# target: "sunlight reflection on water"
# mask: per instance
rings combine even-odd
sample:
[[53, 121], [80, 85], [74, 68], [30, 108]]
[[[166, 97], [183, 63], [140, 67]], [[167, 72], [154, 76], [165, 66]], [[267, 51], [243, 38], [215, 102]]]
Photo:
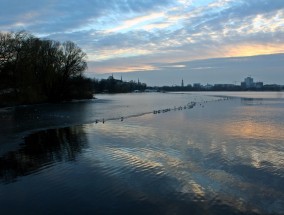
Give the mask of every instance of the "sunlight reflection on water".
[[[115, 163], [123, 160], [123, 164], [118, 165], [138, 169], [159, 168], [161, 173], [178, 181], [179, 186], [174, 192], [193, 195], [193, 199], [200, 201], [209, 201], [208, 206], [212, 208], [214, 204], [222, 204], [229, 205], [240, 212], [277, 213], [283, 211], [284, 188], [281, 184], [284, 180], [283, 158], [284, 154], [283, 145], [283, 122], [275, 119], [274, 111], [278, 110], [282, 116], [283, 109], [279, 108], [258, 106], [253, 109], [241, 105], [240, 100], [235, 100], [226, 104], [218, 104], [219, 109], [211, 110], [217, 107], [216, 104], [208, 104], [207, 110], [197, 108], [189, 112], [169, 113], [166, 117], [156, 116], [139, 117], [140, 122], [131, 127], [121, 126], [116, 124], [104, 125], [103, 131], [104, 135], [115, 137], [123, 145], [116, 145], [116, 149], [110, 152], [117, 155], [110, 155], [110, 159], [115, 158]], [[129, 125], [137, 120], [128, 120]], [[123, 150], [129, 146], [132, 150]], [[99, 152], [109, 154], [109, 148], [107, 152]], [[221, 114], [224, 118], [219, 118]], [[123, 142], [128, 139], [128, 143]]]
[[[284, 147], [283, 143], [284, 101], [280, 99], [245, 100], [238, 98], [220, 101], [216, 98], [201, 97], [195, 98], [196, 95], [174, 94], [170, 98], [177, 96], [173, 102], [164, 100], [164, 107], [177, 104], [185, 104], [194, 99], [201, 103], [192, 109], [177, 110], [159, 114], [148, 114], [137, 117], [127, 118], [122, 122], [118, 120], [101, 123], [92, 123], [76, 126], [37, 132], [25, 138], [25, 142], [20, 148], [9, 152], [0, 157], [0, 202], [0, 210], [4, 212], [28, 212], [33, 210], [35, 214], [62, 213], [86, 213], [123, 214], [127, 213], [146, 214], [284, 214]], [[110, 105], [110, 110], [129, 105], [131, 98], [124, 96], [113, 97], [115, 104]], [[154, 106], [143, 108], [137, 100], [137, 111], [152, 109]], [[26, 197], [23, 199], [17, 196], [17, 191]], [[147, 95], [153, 102], [156, 96]], [[112, 101], [107, 94], [104, 99]]]

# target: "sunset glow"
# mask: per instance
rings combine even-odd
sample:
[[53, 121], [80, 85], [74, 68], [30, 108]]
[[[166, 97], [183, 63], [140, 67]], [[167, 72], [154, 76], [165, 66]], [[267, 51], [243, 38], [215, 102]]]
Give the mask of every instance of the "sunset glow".
[[[88, 54], [88, 75], [93, 76], [106, 73], [141, 71], [158, 70], [162, 72], [164, 68], [168, 68], [170, 63], [182, 64], [190, 61], [219, 58], [266, 55], [284, 53], [283, 39], [284, 35], [284, 1], [280, 0], [239, 1], [235, 0], [204, 0], [200, 1], [190, 0], [181, 0], [177, 1], [169, 0], [126, 1], [118, 0], [105, 4], [98, 0], [90, 1], [63, 1], [59, 4], [49, 1], [34, 2], [30, 0], [28, 4], [17, 7], [17, 2], [13, 0], [1, 7], [0, 12], [1, 21], [0, 25], [1, 31], [15, 31], [24, 29], [38, 36], [61, 41], [71, 40], [77, 43]], [[248, 71], [247, 73], [258, 75], [256, 67], [253, 71]], [[212, 65], [199, 65], [200, 68], [212, 67]], [[276, 70], [275, 74], [280, 72]]]

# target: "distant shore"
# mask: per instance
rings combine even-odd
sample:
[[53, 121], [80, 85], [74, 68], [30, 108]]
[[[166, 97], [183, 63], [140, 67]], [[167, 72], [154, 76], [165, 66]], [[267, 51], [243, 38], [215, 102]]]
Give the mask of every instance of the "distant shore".
[[54, 102], [47, 102], [27, 103], [21, 103], [14, 101], [6, 102], [4, 103], [0, 102], [0, 110], [2, 109], [18, 107], [30, 105], [34, 105], [53, 104], [58, 104], [76, 102], [82, 102], [90, 100], [96, 99], [95, 95], [114, 94], [119, 94], [140, 93], [155, 93], [153, 92], [160, 93], [183, 92], [186, 93], [213, 93], [223, 92], [232, 93], [258, 93], [281, 92], [279, 93], [284, 92], [284, 89], [278, 90], [184, 90], [178, 89], [180, 90], [162, 90], [150, 91], [126, 92], [120, 92], [114, 93], [116, 92], [110, 93], [106, 92], [94, 93], [92, 97], [79, 99], [74, 99], [62, 101]]

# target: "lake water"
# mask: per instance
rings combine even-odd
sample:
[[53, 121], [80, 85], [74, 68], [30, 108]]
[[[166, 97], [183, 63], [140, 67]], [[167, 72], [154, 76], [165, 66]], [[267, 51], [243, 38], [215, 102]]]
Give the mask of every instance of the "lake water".
[[[284, 95], [280, 93], [254, 93], [250, 92], [230, 93], [202, 93], [165, 93], [98, 95], [96, 100], [50, 105], [49, 104], [0, 109], [0, 214], [6, 214], [220, 214], [284, 214]], [[153, 114], [153, 110], [160, 110], [160, 114]], [[197, 104], [192, 108], [188, 108], [193, 102]]]

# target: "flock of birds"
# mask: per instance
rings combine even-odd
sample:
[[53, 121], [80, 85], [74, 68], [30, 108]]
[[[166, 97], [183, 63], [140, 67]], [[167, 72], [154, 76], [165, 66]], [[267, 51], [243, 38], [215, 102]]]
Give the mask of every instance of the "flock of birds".
[[191, 102], [187, 104], [188, 105], [182, 106], [176, 107], [176, 105], [173, 109], [169, 108], [160, 110], [155, 110], [154, 109], [153, 114], [165, 113], [168, 112], [172, 110], [176, 111], [177, 110], [189, 109], [193, 108], [196, 104], [196, 102]]
[[[182, 106], [177, 106], [179, 107], [174, 106], [174, 108], [169, 108], [163, 109], [155, 110], [151, 113], [156, 114], [165, 113], [171, 111], [178, 111], [186, 109], [191, 109], [197, 105], [197, 102], [190, 102], [186, 105]], [[96, 124], [100, 122], [102, 122], [104, 124], [106, 120], [104, 118], [100, 120], [98, 119], [96, 119], [95, 122]], [[204, 107], [204, 103], [206, 103], [209, 101], [203, 101], [199, 103], [199, 107], [200, 105], [203, 109]], [[218, 100], [212, 100], [214, 101], [218, 101], [227, 100], [230, 98], [228, 97], [224, 97], [226, 98], [216, 99]], [[120, 119], [120, 121], [123, 121], [124, 119], [124, 117], [119, 117], [121, 118], [117, 118], [115, 119]]]

